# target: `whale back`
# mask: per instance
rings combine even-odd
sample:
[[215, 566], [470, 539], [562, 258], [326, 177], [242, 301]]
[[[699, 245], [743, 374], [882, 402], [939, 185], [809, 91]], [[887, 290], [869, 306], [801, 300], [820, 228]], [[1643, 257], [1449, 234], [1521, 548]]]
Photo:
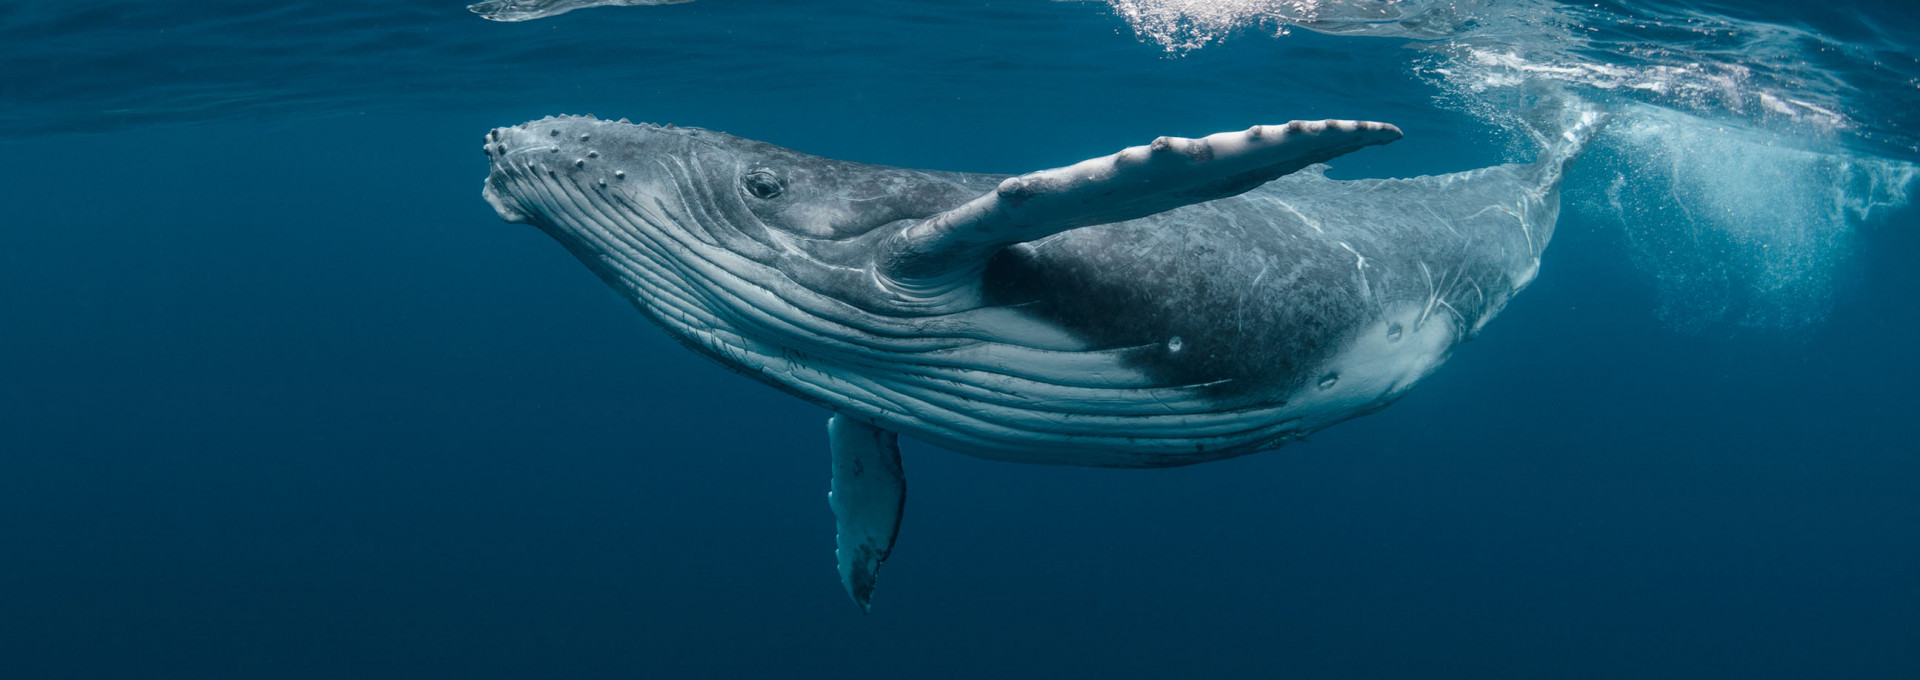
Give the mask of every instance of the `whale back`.
[[1323, 366], [1386, 311], [1415, 304], [1422, 312], [1416, 324], [1434, 323], [1436, 314], [1463, 339], [1473, 334], [1532, 278], [1557, 210], [1533, 166], [1509, 165], [1449, 175], [1405, 179], [1336, 181], [1314, 171], [1285, 177], [1241, 196], [1208, 202], [1133, 221], [1080, 229], [1007, 249], [994, 259], [983, 280], [992, 305], [1014, 305], [1069, 330], [1096, 348], [1140, 348], [1127, 354], [1127, 364], [1173, 385], [1204, 385], [1219, 398], [1295, 391], [1328, 378]]

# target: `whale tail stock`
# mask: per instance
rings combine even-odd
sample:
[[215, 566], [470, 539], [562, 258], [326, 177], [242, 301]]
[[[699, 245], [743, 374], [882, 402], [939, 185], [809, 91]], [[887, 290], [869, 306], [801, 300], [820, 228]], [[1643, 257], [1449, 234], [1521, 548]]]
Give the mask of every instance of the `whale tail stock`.
[[935, 298], [964, 287], [983, 271], [988, 260], [1002, 248], [1077, 228], [1140, 218], [1188, 205], [1238, 195], [1287, 174], [1359, 149], [1400, 139], [1401, 131], [1393, 125], [1374, 122], [1331, 120], [1261, 126], [1194, 139], [1167, 137], [1061, 168], [1040, 171], [1005, 179], [995, 190], [901, 230], [879, 249], [874, 263], [883, 280], [904, 295]]
[[1534, 164], [1538, 171], [1540, 185], [1556, 191], [1569, 165], [1584, 152], [1593, 139], [1611, 119], [1611, 115], [1600, 105], [1569, 93], [1557, 92], [1545, 98], [1530, 111], [1528, 116], [1521, 120], [1521, 126], [1541, 149], [1539, 158]]

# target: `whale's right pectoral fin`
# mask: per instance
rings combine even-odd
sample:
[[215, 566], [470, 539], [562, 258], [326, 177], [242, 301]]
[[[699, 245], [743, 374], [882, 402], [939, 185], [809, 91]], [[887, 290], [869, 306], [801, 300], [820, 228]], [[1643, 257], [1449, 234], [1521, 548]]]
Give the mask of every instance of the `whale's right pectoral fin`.
[[1162, 137], [1151, 143], [1064, 167], [1012, 177], [1002, 182], [997, 190], [901, 230], [876, 256], [878, 271], [906, 292], [940, 289], [983, 270], [986, 260], [1007, 245], [1029, 241], [1072, 229], [1139, 218], [1191, 204], [1233, 196], [1300, 169], [1368, 146], [1388, 143], [1401, 137], [1400, 129], [1385, 123], [1329, 120], [1254, 127], [1244, 131], [1220, 133], [1197, 139]]
[[879, 568], [890, 553], [897, 535], [904, 503], [904, 478], [899, 456], [896, 434], [842, 414], [837, 414], [829, 420], [828, 428], [833, 460], [829, 501], [836, 519], [836, 555], [839, 573], [845, 590], [864, 613], [868, 611]]

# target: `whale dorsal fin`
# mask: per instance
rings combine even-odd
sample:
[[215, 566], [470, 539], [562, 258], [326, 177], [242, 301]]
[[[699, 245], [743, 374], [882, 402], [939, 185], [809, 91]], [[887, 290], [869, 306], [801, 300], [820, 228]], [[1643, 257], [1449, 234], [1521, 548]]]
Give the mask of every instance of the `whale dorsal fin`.
[[884, 245], [876, 260], [880, 273], [907, 292], [940, 290], [983, 271], [986, 261], [1007, 245], [1034, 240], [1071, 229], [1140, 218], [1191, 204], [1237, 195], [1281, 176], [1367, 146], [1387, 143], [1402, 137], [1399, 128], [1385, 123], [1332, 120], [1253, 127], [1243, 131], [1219, 133], [1196, 139], [1161, 137], [1148, 144], [1063, 167], [1007, 178], [996, 189], [965, 204], [905, 228]]

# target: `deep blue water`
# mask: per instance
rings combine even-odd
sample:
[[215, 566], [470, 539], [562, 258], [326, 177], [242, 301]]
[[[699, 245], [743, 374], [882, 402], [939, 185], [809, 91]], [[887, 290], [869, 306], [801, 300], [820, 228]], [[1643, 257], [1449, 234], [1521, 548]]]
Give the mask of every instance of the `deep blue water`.
[[[1100, 2], [788, 2], [706, 0], [675, 6], [592, 9], [519, 25], [480, 22], [454, 2], [30, 2], [0, 5], [0, 448], [0, 676], [11, 678], [728, 677], [1920, 677], [1920, 395], [1920, 305], [1920, 212], [1904, 199], [1912, 191], [1920, 20], [1910, 5], [1643, 3], [1539, 19], [1550, 3], [1471, 5], [1477, 29], [1431, 40], [1330, 35], [1223, 11], [1224, 37], [1175, 49], [1212, 23], [1129, 24]], [[649, 324], [542, 233], [500, 221], [478, 196], [486, 165], [477, 143], [486, 129], [562, 111], [713, 127], [831, 157], [940, 169], [1015, 172], [1060, 165], [1166, 134], [1193, 135], [1297, 118], [1350, 117], [1396, 122], [1407, 138], [1335, 163], [1338, 176], [1397, 176], [1468, 169], [1531, 154], [1505, 110], [1543, 86], [1567, 87], [1616, 108], [1615, 126], [1568, 177], [1567, 210], [1538, 280], [1443, 368], [1396, 405], [1283, 450], [1181, 469], [1129, 471], [996, 464], [904, 441], [909, 497], [903, 530], [868, 617], [850, 604], [835, 577], [822, 411], [694, 357]], [[1678, 64], [1744, 78], [1695, 80], [1571, 67], [1567, 61], [1626, 69]], [[1579, 20], [1612, 43], [1576, 44], [1528, 37]], [[1475, 53], [1520, 55], [1534, 70], [1473, 60]]]

